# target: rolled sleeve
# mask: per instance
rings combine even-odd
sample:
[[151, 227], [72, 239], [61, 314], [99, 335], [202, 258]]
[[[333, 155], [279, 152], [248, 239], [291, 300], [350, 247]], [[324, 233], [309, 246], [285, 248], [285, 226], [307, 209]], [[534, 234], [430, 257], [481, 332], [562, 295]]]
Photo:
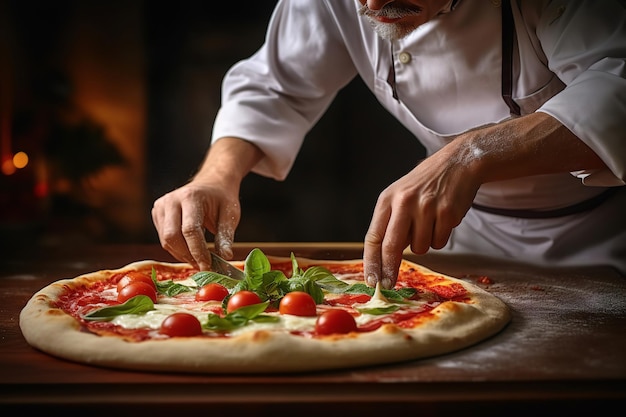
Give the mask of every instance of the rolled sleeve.
[[592, 149], [607, 165], [608, 170], [581, 172], [577, 176], [581, 177], [586, 185], [605, 186], [626, 185], [626, 80], [611, 74], [594, 71], [587, 71], [581, 75], [572, 83], [560, 93], [544, 104], [539, 110], [551, 115], [570, 129], [575, 135]]
[[251, 141], [263, 151], [265, 157], [252, 169], [255, 173], [279, 180], [285, 179], [293, 164], [304, 140], [305, 136], [326, 110], [336, 95], [356, 74], [356, 70], [325, 1], [291, 0], [282, 0], [277, 5], [268, 27], [265, 43], [252, 57], [238, 63], [227, 73], [222, 86], [222, 104], [215, 121], [212, 134], [212, 142], [228, 136], [237, 137]]
[[[565, 89], [546, 102], [538, 111], [550, 114], [562, 123], [595, 152], [607, 164], [608, 170], [573, 173], [580, 177], [586, 185], [605, 186], [625, 185], [626, 181], [626, 10], [618, 1], [606, 1], [601, 2], [583, 1], [554, 2], [564, 4], [560, 10], [562, 14], [558, 18], [547, 20], [539, 27], [538, 32], [551, 69], [567, 84]], [[555, 16], [547, 12], [546, 16]]]

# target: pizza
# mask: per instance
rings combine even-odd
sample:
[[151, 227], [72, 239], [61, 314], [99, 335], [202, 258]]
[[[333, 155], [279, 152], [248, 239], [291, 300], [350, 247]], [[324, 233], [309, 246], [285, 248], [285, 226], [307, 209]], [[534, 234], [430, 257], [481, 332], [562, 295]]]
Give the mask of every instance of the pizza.
[[305, 258], [268, 256], [255, 247], [244, 260], [230, 262], [244, 273], [237, 278], [211, 271], [199, 271], [184, 263], [171, 263], [148, 260], [138, 261], [118, 269], [102, 270], [54, 282], [35, 293], [20, 312], [20, 328], [27, 342], [35, 348], [56, 357], [89, 365], [126, 369], [162, 372], [220, 373], [283, 373], [359, 367], [414, 360], [452, 352], [480, 342], [499, 332], [510, 321], [510, 310], [500, 299], [474, 284], [436, 272], [408, 260], [402, 261], [396, 287], [390, 290], [369, 287], [364, 282], [362, 260], [324, 260]]

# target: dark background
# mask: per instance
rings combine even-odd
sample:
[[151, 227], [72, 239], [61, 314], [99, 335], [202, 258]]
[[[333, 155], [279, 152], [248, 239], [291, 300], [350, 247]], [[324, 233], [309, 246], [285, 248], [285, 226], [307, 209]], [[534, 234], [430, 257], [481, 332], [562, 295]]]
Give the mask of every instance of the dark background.
[[[154, 242], [158, 241], [149, 215], [153, 200], [186, 182], [194, 173], [208, 148], [213, 119], [219, 107], [221, 79], [231, 65], [253, 53], [262, 43], [275, 1], [257, 1], [234, 5], [227, 2], [188, 1], [168, 2], [130, 1], [35, 1], [1, 0], [2, 56], [9, 58], [0, 66], [3, 122], [3, 158], [25, 148], [43, 164], [45, 175], [30, 166], [13, 174], [0, 173], [1, 232], [3, 242], [18, 240], [48, 244], [94, 242]], [[325, 116], [309, 134], [287, 181], [279, 182], [252, 174], [244, 180], [241, 192], [243, 217], [235, 239], [239, 241], [362, 241], [378, 194], [384, 187], [411, 169], [424, 154], [419, 142], [385, 112], [357, 78], [341, 92]]]

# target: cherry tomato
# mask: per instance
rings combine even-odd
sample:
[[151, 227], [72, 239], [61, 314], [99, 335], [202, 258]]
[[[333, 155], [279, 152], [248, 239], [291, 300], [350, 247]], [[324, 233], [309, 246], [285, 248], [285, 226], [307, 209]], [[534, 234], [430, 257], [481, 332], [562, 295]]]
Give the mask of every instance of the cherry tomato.
[[296, 291], [288, 293], [280, 300], [279, 307], [279, 314], [288, 314], [298, 316], [316, 316], [316, 311], [317, 309], [316, 304], [312, 296], [306, 292]]
[[230, 313], [234, 311], [239, 308], [250, 305], [261, 303], [262, 301], [259, 296], [255, 293], [247, 290], [243, 290], [236, 293], [231, 296], [227, 303], [227, 312]]
[[182, 312], [178, 312], [170, 315], [161, 323], [160, 333], [173, 337], [190, 337], [202, 334], [202, 329], [201, 324], [197, 317], [191, 314]]
[[117, 288], [118, 293], [127, 285], [133, 282], [144, 282], [152, 286], [156, 291], [156, 286], [150, 277], [144, 273], [137, 271], [131, 271], [127, 273], [118, 281]]
[[355, 331], [357, 330], [356, 322], [353, 316], [345, 310], [341, 309], [332, 309], [326, 311], [320, 315], [316, 321], [315, 329], [317, 334], [323, 335], [338, 334], [343, 334]]
[[210, 300], [222, 301], [229, 293], [227, 288], [220, 284], [216, 283], [210, 283], [201, 287], [195, 295], [195, 299], [198, 301], [212, 301]]
[[140, 295], [145, 295], [151, 298], [154, 303], [157, 299], [157, 293], [154, 287], [144, 282], [139, 281], [137, 282], [132, 282], [124, 287], [118, 294], [118, 303], [124, 303], [129, 299], [135, 296]]

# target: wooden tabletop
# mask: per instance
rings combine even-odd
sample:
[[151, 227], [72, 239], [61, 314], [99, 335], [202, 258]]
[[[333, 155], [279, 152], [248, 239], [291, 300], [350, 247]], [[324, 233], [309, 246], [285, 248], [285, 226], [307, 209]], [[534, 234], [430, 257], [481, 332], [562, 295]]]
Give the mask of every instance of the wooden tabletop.
[[[23, 339], [18, 323], [19, 313], [27, 301], [36, 291], [54, 281], [101, 269], [117, 268], [134, 261], [146, 259], [173, 261], [170, 255], [155, 245], [116, 245], [56, 248], [32, 248], [27, 251], [12, 251], [0, 256], [0, 410], [40, 411], [49, 414], [59, 411], [84, 415], [162, 415], [180, 412], [203, 411], [217, 416], [234, 415], [276, 416], [299, 410], [327, 415], [404, 415], [412, 409], [411, 415], [513, 415], [558, 411], [560, 415], [597, 415], [602, 410], [626, 406], [626, 278], [609, 268], [542, 268], [484, 258], [445, 255], [405, 256], [434, 270], [472, 282], [497, 296], [509, 305], [513, 313], [512, 322], [497, 335], [472, 347], [453, 353], [411, 362], [336, 371], [295, 374], [231, 375], [198, 375], [137, 372], [94, 367], [58, 359], [31, 348]], [[335, 259], [361, 258], [362, 246], [350, 243], [243, 243], [236, 246], [236, 256], [243, 260], [251, 248], [258, 247], [268, 254], [287, 255], [292, 251], [298, 256]], [[487, 276], [492, 283], [485, 285], [478, 280]]]

